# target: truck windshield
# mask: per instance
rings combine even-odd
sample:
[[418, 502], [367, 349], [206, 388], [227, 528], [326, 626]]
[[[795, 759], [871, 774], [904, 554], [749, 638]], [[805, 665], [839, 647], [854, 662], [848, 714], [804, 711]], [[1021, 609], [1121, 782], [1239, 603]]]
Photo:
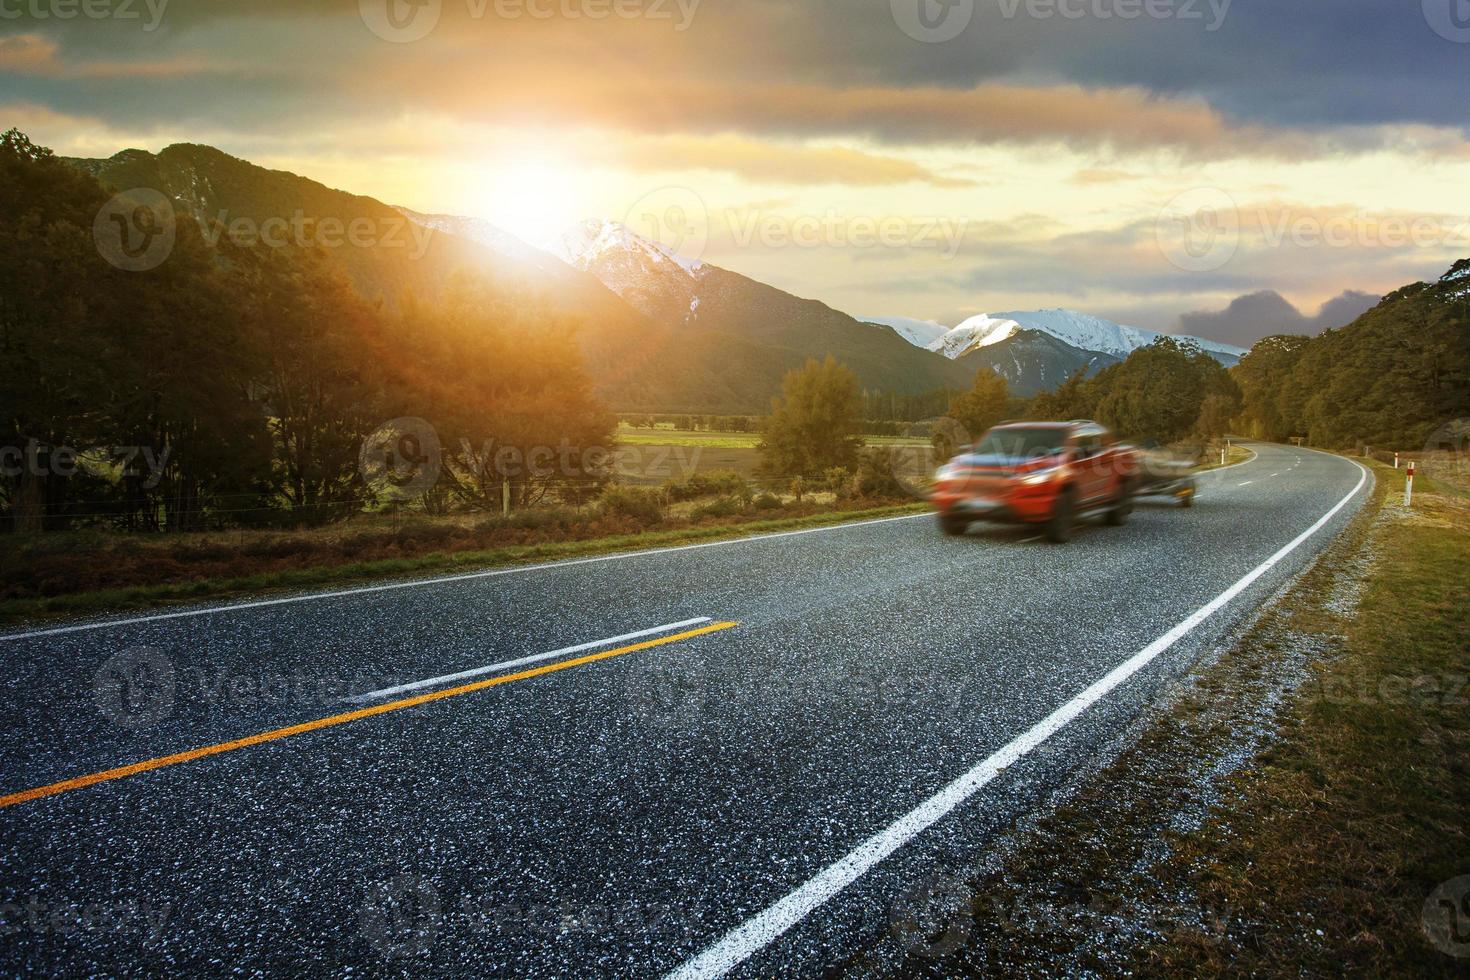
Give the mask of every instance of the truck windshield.
[[1065, 444], [1067, 430], [1062, 428], [1008, 428], [989, 431], [976, 446], [973, 452], [977, 455], [988, 455], [1008, 457], [1037, 458], [1052, 455], [1061, 451]]

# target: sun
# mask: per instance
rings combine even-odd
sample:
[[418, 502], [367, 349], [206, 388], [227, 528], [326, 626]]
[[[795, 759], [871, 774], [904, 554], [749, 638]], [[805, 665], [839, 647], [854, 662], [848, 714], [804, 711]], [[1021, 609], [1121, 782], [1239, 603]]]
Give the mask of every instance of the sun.
[[582, 218], [583, 193], [575, 170], [562, 161], [554, 159], [542, 159], [489, 168], [484, 177], [485, 183], [481, 191], [479, 212], [489, 222], [533, 245], [545, 247]]

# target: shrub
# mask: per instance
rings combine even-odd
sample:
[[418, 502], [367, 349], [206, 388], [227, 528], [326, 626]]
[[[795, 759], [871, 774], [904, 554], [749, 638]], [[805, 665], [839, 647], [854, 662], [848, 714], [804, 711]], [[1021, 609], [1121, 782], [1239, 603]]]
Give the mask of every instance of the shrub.
[[659, 524], [663, 519], [664, 494], [660, 489], [610, 484], [604, 491], [599, 504], [603, 515], [628, 518], [642, 525]]
[[851, 474], [846, 467], [831, 467], [824, 472], [824, 482], [827, 488], [836, 494], [839, 499], [849, 496], [852, 490]]
[[769, 510], [780, 509], [783, 505], [781, 499], [769, 493], [762, 493], [754, 498], [753, 505], [757, 510]]
[[899, 454], [890, 448], [879, 447], [865, 450], [859, 460], [857, 471], [852, 480], [854, 494], [862, 497], [891, 498], [905, 496], [906, 489], [896, 473], [901, 461]]
[[745, 478], [732, 470], [716, 470], [706, 473], [693, 475], [681, 482], [669, 484], [667, 488], [669, 498], [674, 501], [684, 501], [713, 496], [731, 496], [748, 503], [754, 493]]
[[695, 519], [707, 517], [723, 518], [734, 516], [741, 513], [744, 509], [744, 501], [731, 497], [722, 497], [709, 503], [696, 508], [691, 514]]

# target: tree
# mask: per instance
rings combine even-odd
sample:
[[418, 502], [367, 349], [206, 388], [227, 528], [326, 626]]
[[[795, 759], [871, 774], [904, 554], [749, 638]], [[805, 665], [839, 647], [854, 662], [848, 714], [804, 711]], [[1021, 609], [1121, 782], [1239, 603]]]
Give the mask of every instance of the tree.
[[929, 433], [934, 459], [942, 461], [950, 459], [966, 445], [975, 441], [987, 430], [1005, 418], [1011, 407], [1007, 381], [989, 367], [981, 367], [977, 373], [971, 389], [949, 399], [947, 414], [933, 425]]
[[1301, 402], [1291, 384], [1292, 376], [1311, 340], [1305, 336], [1274, 335], [1258, 341], [1231, 372], [1240, 389], [1242, 398], [1242, 421], [1249, 435], [1259, 438], [1279, 441], [1301, 432]]
[[766, 420], [759, 446], [762, 473], [774, 477], [817, 476], [834, 467], [853, 468], [862, 442], [859, 435], [862, 403], [857, 379], [853, 372], [829, 355], [822, 364], [810, 358], [803, 368], [788, 373], [783, 380], [782, 398], [773, 399], [771, 416]]
[[1105, 391], [1098, 403], [1098, 419], [1129, 438], [1156, 440], [1163, 443], [1178, 441], [1190, 433], [1199, 419], [1204, 399], [1214, 393], [1236, 401], [1239, 397], [1238, 390], [1223, 366], [1195, 346], [1165, 336], [1146, 347], [1136, 350], [1124, 362], [1099, 375], [1099, 384]]
[[1097, 413], [1097, 407], [1111, 367], [1090, 378], [1087, 366], [1075, 370], [1055, 391], [1037, 393], [1027, 410], [1027, 416], [1037, 420], [1060, 421], [1082, 418], [1093, 418]]
[[484, 280], [464, 275], [452, 285], [448, 298], [433, 305], [413, 303], [391, 324], [390, 355], [383, 358], [395, 415], [425, 418], [436, 430], [443, 452], [442, 482], [463, 506], [499, 511], [507, 483], [512, 507], [535, 503], [553, 491], [576, 498], [605, 482], [617, 421], [595, 397], [570, 328], [530, 297], [499, 294]]
[[1195, 428], [1197, 434], [1208, 439], [1220, 438], [1229, 432], [1238, 404], [1228, 396], [1221, 393], [1215, 393], [1206, 396], [1203, 400]]

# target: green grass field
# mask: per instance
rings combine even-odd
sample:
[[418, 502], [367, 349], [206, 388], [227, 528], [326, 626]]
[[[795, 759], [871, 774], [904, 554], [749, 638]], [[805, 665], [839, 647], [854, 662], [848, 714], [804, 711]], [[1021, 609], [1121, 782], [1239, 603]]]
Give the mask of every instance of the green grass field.
[[[760, 440], [760, 433], [741, 433], [681, 430], [670, 428], [635, 428], [620, 424], [617, 431], [617, 440], [621, 445], [634, 446], [675, 446], [721, 448], [741, 448], [754, 449]], [[882, 446], [928, 446], [928, 439], [911, 437], [867, 435], [863, 437], [867, 445]]]

